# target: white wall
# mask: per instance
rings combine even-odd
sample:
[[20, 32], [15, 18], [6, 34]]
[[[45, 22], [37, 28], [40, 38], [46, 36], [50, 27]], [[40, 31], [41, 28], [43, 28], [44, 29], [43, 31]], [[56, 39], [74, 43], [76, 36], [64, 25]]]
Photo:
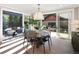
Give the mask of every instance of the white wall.
[[79, 8], [77, 6], [75, 9], [74, 7], [73, 14], [73, 20], [71, 22], [71, 29], [72, 27], [71, 31], [77, 31], [76, 28], [77, 30], [79, 23], [78, 25], [79, 21]]
[[2, 26], [3, 28], [2, 21], [2, 11], [0, 7], [0, 42], [2, 42], [3, 38], [3, 33]]

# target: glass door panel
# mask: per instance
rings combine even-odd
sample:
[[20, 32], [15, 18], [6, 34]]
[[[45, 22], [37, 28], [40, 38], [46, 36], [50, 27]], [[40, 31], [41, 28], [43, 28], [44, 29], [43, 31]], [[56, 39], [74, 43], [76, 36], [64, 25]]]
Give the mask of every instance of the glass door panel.
[[59, 13], [58, 20], [58, 27], [59, 37], [62, 38], [69, 38], [69, 31], [70, 25], [69, 24], [71, 17], [71, 12], [69, 13], [70, 12], [66, 13], [68, 12], [64, 13]]

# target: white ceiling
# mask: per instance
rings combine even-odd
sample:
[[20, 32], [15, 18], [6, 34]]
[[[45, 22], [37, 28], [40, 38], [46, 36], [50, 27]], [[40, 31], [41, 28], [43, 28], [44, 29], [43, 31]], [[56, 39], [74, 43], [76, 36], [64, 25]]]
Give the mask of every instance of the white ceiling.
[[[10, 8], [17, 11], [20, 11], [27, 14], [31, 14], [37, 11], [38, 6], [35, 4], [0, 4], [0, 6]], [[55, 10], [61, 9], [64, 8], [74, 7], [79, 6], [79, 5], [75, 4], [42, 4], [41, 3], [40, 8], [43, 13], [48, 12]]]

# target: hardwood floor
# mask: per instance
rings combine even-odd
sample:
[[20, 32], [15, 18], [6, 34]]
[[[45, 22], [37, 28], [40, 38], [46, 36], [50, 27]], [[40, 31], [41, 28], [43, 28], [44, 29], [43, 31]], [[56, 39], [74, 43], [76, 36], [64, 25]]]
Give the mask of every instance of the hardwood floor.
[[[45, 45], [46, 49], [45, 47], [46, 50], [46, 54], [71, 54], [75, 53], [73, 50], [70, 40], [63, 39], [59, 39], [54, 37], [53, 39], [52, 37], [52, 43], [51, 50], [49, 50], [48, 43], [47, 41]], [[36, 48], [35, 50], [35, 54], [44, 54], [42, 45], [38, 50], [38, 52]], [[32, 49], [28, 49], [30, 50], [27, 52], [32, 53]]]
[[[18, 38], [13, 38], [8, 40], [4, 40], [3, 44], [0, 46], [0, 54], [32, 54], [32, 46], [30, 45], [27, 46], [27, 41], [24, 45], [24, 48], [23, 45], [23, 37], [16, 37]], [[45, 44], [45, 48], [46, 50], [45, 49], [46, 52], [44, 53], [49, 54], [73, 54], [74, 53], [70, 40], [63, 39], [55, 38], [57, 37], [52, 37], [52, 42], [51, 51], [49, 51], [48, 45], [47, 41]], [[43, 49], [42, 45], [41, 47], [40, 45], [39, 49], [35, 49], [35, 50], [34, 54], [44, 54]], [[27, 48], [26, 49], [26, 47], [27, 47]]]

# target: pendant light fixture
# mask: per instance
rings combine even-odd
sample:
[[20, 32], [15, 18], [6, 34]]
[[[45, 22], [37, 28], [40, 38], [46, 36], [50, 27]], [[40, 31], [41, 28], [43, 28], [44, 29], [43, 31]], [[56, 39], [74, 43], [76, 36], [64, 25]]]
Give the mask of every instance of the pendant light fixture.
[[33, 15], [34, 20], [40, 20], [40, 26], [42, 26], [42, 21], [44, 18], [43, 14], [40, 10], [40, 4], [38, 4], [38, 8], [37, 12]]

